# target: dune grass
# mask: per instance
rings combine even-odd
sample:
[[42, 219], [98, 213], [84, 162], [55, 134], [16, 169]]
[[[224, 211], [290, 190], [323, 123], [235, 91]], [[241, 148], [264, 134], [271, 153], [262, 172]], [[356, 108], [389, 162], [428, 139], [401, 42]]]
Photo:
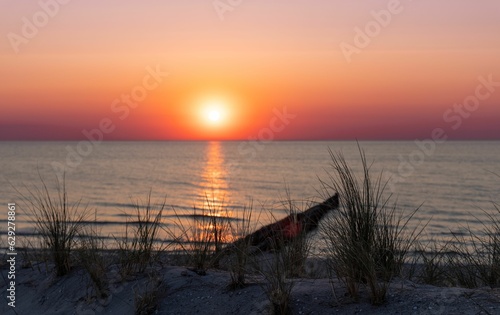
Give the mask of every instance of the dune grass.
[[62, 276], [67, 274], [71, 268], [71, 253], [74, 248], [78, 234], [84, 226], [84, 222], [90, 213], [90, 208], [81, 205], [81, 201], [70, 202], [66, 188], [65, 175], [61, 182], [56, 178], [54, 191], [53, 193], [39, 172], [40, 186], [31, 187], [24, 186], [26, 192], [21, 192], [17, 190], [34, 220], [36, 231], [41, 238], [43, 247], [48, 249], [53, 260], [57, 276]]
[[156, 259], [158, 254], [164, 249], [162, 245], [154, 245], [158, 239], [160, 231], [162, 228], [162, 220], [163, 214], [166, 204], [165, 200], [157, 205], [153, 204], [151, 198], [151, 190], [145, 201], [136, 200], [135, 205], [135, 222], [128, 218], [125, 227], [125, 232], [122, 238], [115, 237], [116, 242], [119, 249], [120, 267], [121, 265], [120, 273], [125, 277], [134, 273], [141, 273]]
[[483, 226], [483, 231], [473, 231], [469, 226], [465, 227], [466, 232], [465, 235], [454, 234], [454, 243], [452, 248], [457, 253], [447, 259], [450, 266], [450, 279], [453, 285], [463, 286], [469, 288], [474, 288], [482, 286], [500, 287], [500, 208], [498, 204], [492, 203], [494, 210], [489, 212], [483, 210], [487, 218], [486, 221], [476, 218]]
[[[304, 230], [299, 231], [297, 236], [282, 246], [280, 246], [283, 252], [284, 258], [287, 262], [286, 270], [287, 274], [287, 277], [293, 277], [298, 278], [304, 276], [305, 272], [305, 267], [306, 261], [309, 256], [311, 248], [311, 239]], [[286, 188], [286, 198], [283, 199], [282, 206], [292, 218], [297, 218], [297, 214], [307, 209], [307, 207], [297, 205], [297, 202], [292, 199], [291, 194], [288, 188]]]
[[224, 200], [219, 201], [206, 195], [204, 205], [199, 208], [195, 206], [191, 215], [183, 214], [174, 209], [174, 218], [173, 227], [168, 227], [165, 229], [168, 235], [172, 238], [176, 248], [185, 254], [188, 258], [188, 263], [197, 274], [205, 274], [208, 267], [218, 267], [219, 256], [224, 246], [230, 238], [231, 231], [230, 220], [230, 212]]
[[50, 254], [50, 250], [45, 246], [43, 241], [40, 237], [35, 237], [32, 241], [28, 238], [20, 240], [20, 247], [18, 247], [21, 254], [22, 259], [21, 268], [30, 268], [34, 271], [35, 267], [38, 272], [49, 272], [50, 270], [49, 263], [52, 259], [52, 255]]
[[[79, 236], [79, 245], [77, 249], [79, 263], [87, 272], [89, 276], [96, 294], [97, 298], [106, 298], [109, 294], [109, 289], [108, 268], [111, 264], [111, 259], [104, 254], [106, 247], [105, 241], [100, 236], [100, 234], [95, 224], [86, 226], [81, 232]], [[98, 221], [96, 212], [94, 215], [94, 222]]]
[[233, 240], [242, 240], [233, 242], [232, 246], [228, 248], [229, 254], [233, 256], [229, 258], [229, 269], [231, 278], [231, 282], [227, 287], [232, 290], [242, 288], [246, 286], [245, 277], [247, 273], [247, 267], [249, 260], [250, 239], [245, 239], [245, 236], [253, 232], [255, 225], [259, 222], [261, 211], [256, 218], [254, 218], [253, 209], [253, 202], [251, 199], [247, 206], [245, 206], [241, 212], [239, 219], [231, 223], [231, 233]]
[[[268, 240], [272, 243], [271, 247], [275, 249], [269, 254], [263, 254], [262, 266], [259, 266], [258, 271], [263, 277], [265, 281], [262, 286], [272, 306], [271, 314], [291, 314], [291, 294], [293, 289], [297, 282], [297, 278], [302, 277], [305, 273], [305, 264], [310, 252], [311, 246], [310, 237], [302, 230], [292, 239], [286, 239], [278, 233], [276, 239]], [[301, 210], [297, 204], [291, 197], [290, 191], [286, 187], [286, 198], [282, 199], [281, 206], [291, 218], [295, 218]], [[273, 213], [274, 212], [270, 212], [273, 221], [277, 221]]]
[[[296, 282], [295, 280], [286, 276], [290, 273], [291, 267], [290, 261], [287, 258], [286, 251], [282, 249], [274, 251], [271, 255], [267, 255], [263, 260], [263, 266], [259, 267], [258, 271], [263, 277], [265, 281], [261, 285], [271, 304], [271, 314], [291, 314], [290, 299], [293, 287], [295, 286]], [[280, 244], [274, 244], [274, 247], [278, 248]], [[272, 241], [276, 242], [278, 241], [274, 240]]]
[[419, 280], [426, 284], [444, 286], [448, 284], [449, 270], [448, 258], [450, 254], [448, 251], [449, 247], [449, 242], [443, 243], [435, 240], [431, 240], [425, 243], [417, 242], [415, 245], [414, 265], [419, 264], [420, 266], [417, 276]]
[[328, 217], [324, 225], [323, 234], [326, 241], [326, 254], [335, 273], [344, 283], [350, 295], [357, 300], [359, 295], [359, 285], [364, 282], [370, 290], [372, 304], [381, 304], [385, 301], [388, 285], [391, 278], [399, 273], [407, 255], [423, 228], [407, 231], [406, 227], [418, 208], [414, 210], [404, 217], [402, 212], [398, 211], [396, 204], [391, 202], [391, 195], [386, 193], [387, 182], [383, 182], [381, 172], [377, 177], [373, 177], [364, 152], [358, 145], [361, 159], [361, 177], [358, 177], [341, 153], [335, 154], [330, 150], [333, 171], [328, 173], [329, 181], [322, 181], [325, 190], [338, 192], [340, 197], [340, 208], [336, 214]]

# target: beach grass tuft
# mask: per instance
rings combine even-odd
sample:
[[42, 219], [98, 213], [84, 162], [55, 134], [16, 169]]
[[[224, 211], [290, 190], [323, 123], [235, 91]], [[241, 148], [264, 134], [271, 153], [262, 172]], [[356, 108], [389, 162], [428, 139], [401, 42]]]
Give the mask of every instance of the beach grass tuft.
[[[302, 228], [298, 232], [296, 236], [283, 245], [281, 250], [283, 251], [284, 258], [287, 262], [286, 270], [287, 274], [287, 277], [298, 278], [305, 275], [305, 265], [311, 249], [311, 240], [306, 231]], [[303, 206], [299, 206], [296, 201], [292, 199], [289, 189], [287, 187], [286, 192], [286, 197], [282, 202], [282, 204], [291, 218], [297, 218], [297, 214], [303, 211]]]
[[240, 214], [239, 220], [231, 223], [231, 234], [233, 239], [242, 241], [235, 241], [228, 249], [231, 255], [229, 263], [229, 268], [231, 281], [227, 288], [232, 290], [242, 288], [246, 286], [245, 276], [247, 272], [247, 266], [249, 262], [250, 239], [244, 237], [253, 232], [253, 228], [259, 220], [261, 211], [255, 220], [253, 216], [253, 202], [251, 199], [248, 204], [244, 207]]
[[449, 246], [449, 242], [443, 243], [435, 240], [431, 240], [425, 243], [418, 242], [415, 246], [415, 258], [417, 263], [419, 263], [421, 267], [418, 274], [418, 278], [424, 283], [434, 285], [444, 286], [448, 284], [448, 279], [449, 269], [448, 258], [450, 254], [448, 251]]
[[[288, 277], [291, 267], [290, 263], [287, 259], [286, 252], [282, 249], [274, 251], [273, 255], [266, 255], [263, 261], [264, 265], [259, 268], [259, 272], [264, 278], [264, 282], [262, 286], [271, 304], [271, 314], [291, 314], [290, 299], [292, 290], [296, 283], [295, 280]], [[274, 244], [275, 247], [279, 247], [279, 244]]]
[[[86, 226], [79, 235], [79, 246], [77, 250], [80, 265], [86, 270], [90, 278], [97, 297], [100, 298], [106, 298], [109, 294], [109, 289], [108, 268], [111, 264], [110, 258], [105, 253], [106, 247], [104, 239], [100, 237], [100, 235], [95, 224]], [[95, 212], [94, 219], [95, 223], [97, 220], [97, 216]]]
[[335, 191], [339, 193], [340, 201], [339, 211], [328, 217], [323, 227], [323, 235], [326, 242], [326, 255], [334, 272], [344, 283], [350, 295], [357, 301], [359, 294], [360, 283], [366, 284], [370, 291], [372, 304], [382, 304], [385, 300], [389, 282], [391, 278], [399, 273], [407, 255], [423, 228], [416, 228], [410, 231], [405, 230], [418, 208], [411, 212], [405, 217], [398, 211], [395, 203], [391, 203], [391, 195], [386, 193], [387, 182], [382, 181], [382, 172], [377, 177], [373, 177], [363, 149], [358, 146], [361, 159], [361, 176], [358, 177], [355, 171], [348, 163], [342, 153], [334, 153], [330, 150], [333, 172], [328, 172], [329, 181], [322, 181], [326, 191]]
[[453, 285], [457, 285], [469, 288], [474, 288], [482, 286], [500, 287], [500, 208], [498, 204], [492, 202], [493, 210], [492, 212], [483, 211], [487, 219], [483, 220], [475, 217], [483, 226], [483, 231], [473, 231], [468, 225], [464, 228], [466, 232], [463, 234], [454, 233], [453, 250], [457, 253], [449, 257], [450, 273], [450, 279]]
[[125, 232], [122, 238], [115, 237], [119, 250], [120, 264], [121, 267], [120, 272], [125, 277], [137, 272], [140, 273], [144, 272], [148, 265], [155, 261], [161, 251], [164, 249], [162, 244], [155, 245], [162, 227], [162, 217], [166, 204], [165, 200], [158, 204], [153, 204], [151, 198], [151, 190], [145, 201], [136, 201], [135, 206], [135, 222], [128, 219], [125, 225]]
[[210, 198], [207, 193], [203, 206], [199, 207], [194, 207], [191, 214], [183, 214], [174, 209], [174, 218], [173, 227], [167, 227], [166, 231], [171, 238], [176, 246], [176, 250], [182, 252], [188, 258], [187, 264], [191, 267], [193, 271], [203, 276], [209, 267], [218, 267], [220, 253], [231, 237], [230, 212], [223, 199], [219, 201], [215, 198]]
[[48, 185], [39, 172], [40, 186], [30, 188], [25, 185], [26, 193], [19, 192], [22, 198], [35, 222], [35, 229], [41, 239], [43, 247], [48, 249], [54, 262], [57, 276], [62, 276], [68, 274], [71, 268], [71, 252], [74, 248], [76, 240], [78, 234], [84, 226], [84, 223], [90, 212], [88, 207], [81, 207], [81, 201], [71, 202], [70, 203], [66, 187], [65, 176], [63, 176], [62, 181], [56, 178], [55, 187], [55, 192], [52, 192]]

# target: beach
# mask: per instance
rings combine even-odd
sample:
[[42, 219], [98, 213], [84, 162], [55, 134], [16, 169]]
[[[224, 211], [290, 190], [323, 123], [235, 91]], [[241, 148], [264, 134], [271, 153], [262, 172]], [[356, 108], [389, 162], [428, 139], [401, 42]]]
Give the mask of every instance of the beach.
[[[7, 306], [4, 300], [0, 308], [2, 314], [130, 314], [134, 314], [136, 295], [142, 295], [144, 289], [153, 287], [157, 290], [158, 298], [155, 311], [151, 314], [270, 314], [271, 305], [263, 289], [264, 280], [262, 276], [256, 275], [249, 277], [247, 287], [229, 291], [230, 273], [222, 270], [209, 269], [203, 277], [182, 266], [172, 266], [166, 261], [163, 266], [158, 265], [144, 273], [125, 280], [113, 279], [109, 297], [98, 299], [92, 289], [89, 278], [81, 268], [76, 267], [68, 275], [57, 278], [52, 272], [38, 271], [37, 266], [19, 269], [17, 276], [17, 297], [15, 309]], [[474, 289], [451, 287], [437, 287], [399, 278], [392, 279], [387, 296], [387, 302], [378, 306], [371, 305], [367, 288], [362, 288], [360, 300], [356, 303], [348, 297], [340, 282], [323, 277], [315, 278], [308, 277], [289, 279], [295, 283], [291, 295], [290, 304], [293, 314], [497, 314], [500, 310], [500, 288], [493, 289], [486, 287]], [[318, 273], [312, 265], [319, 264], [310, 262], [310, 274]], [[1, 289], [5, 297], [6, 286], [2, 283]], [[7, 272], [3, 266], [2, 273], [4, 279]], [[332, 284], [334, 288], [336, 296], [332, 294]], [[112, 271], [107, 275], [112, 278]]]

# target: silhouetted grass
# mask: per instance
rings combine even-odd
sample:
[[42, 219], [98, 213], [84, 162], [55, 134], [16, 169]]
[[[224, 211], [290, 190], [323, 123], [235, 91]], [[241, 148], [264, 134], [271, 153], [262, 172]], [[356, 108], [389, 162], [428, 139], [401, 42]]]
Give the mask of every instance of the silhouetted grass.
[[331, 262], [330, 266], [340, 279], [344, 281], [349, 293], [354, 299], [358, 299], [360, 283], [364, 283], [368, 286], [373, 304], [379, 304], [384, 303], [389, 281], [393, 276], [399, 274], [408, 252], [423, 229], [407, 231], [406, 227], [418, 208], [405, 217], [397, 209], [396, 205], [390, 202], [391, 196], [385, 193], [387, 182], [382, 182], [382, 172], [377, 177], [373, 178], [364, 153], [358, 145], [361, 159], [361, 178], [359, 178], [341, 153], [334, 154], [330, 149], [333, 173], [328, 172], [329, 182], [323, 182], [325, 189], [339, 192], [340, 206], [338, 213], [326, 219], [323, 232], [326, 243], [327, 256]]
[[52, 255], [50, 254], [50, 250], [45, 247], [42, 239], [38, 238], [32, 239], [26, 238], [19, 241], [21, 246], [17, 248], [21, 254], [22, 259], [21, 268], [31, 268], [34, 272], [35, 268], [39, 272], [43, 272], [42, 267], [44, 267], [44, 271], [47, 272], [50, 270], [49, 265], [50, 260], [52, 259]]
[[[77, 251], [78, 252], [79, 262], [89, 275], [97, 297], [100, 298], [106, 298], [109, 294], [109, 282], [107, 270], [111, 263], [110, 259], [104, 253], [106, 248], [105, 241], [100, 236], [95, 225], [89, 225], [81, 233], [79, 237], [80, 241], [80, 245]], [[94, 219], [95, 223], [97, 220], [97, 216], [95, 212]]]
[[260, 216], [260, 212], [256, 220], [253, 220], [253, 203], [251, 200], [248, 205], [243, 208], [239, 220], [231, 223], [231, 233], [234, 240], [242, 240], [233, 243], [228, 249], [230, 255], [231, 255], [229, 263], [229, 269], [231, 277], [231, 282], [228, 288], [233, 289], [241, 288], [246, 285], [245, 278], [247, 271], [247, 265], [249, 261], [249, 255], [250, 239], [245, 239], [246, 236], [253, 232], [253, 228], [259, 220]]
[[[258, 268], [259, 273], [264, 277], [265, 281], [263, 288], [272, 306], [272, 314], [292, 314], [290, 299], [291, 294], [296, 282], [295, 278], [303, 276], [305, 272], [305, 263], [308, 256], [311, 245], [310, 240], [304, 230], [300, 228], [301, 224], [297, 221], [293, 221], [294, 217], [297, 220], [297, 214], [300, 210], [292, 199], [289, 191], [287, 187], [286, 192], [286, 197], [282, 204], [292, 221], [285, 229], [291, 229], [288, 231], [280, 231], [276, 234], [276, 238], [268, 240], [271, 244], [272, 254], [264, 254], [263, 265]], [[285, 233], [295, 234], [293, 238], [285, 237]], [[272, 212], [270, 214], [274, 221], [277, 221]], [[293, 230], [298, 227], [297, 231]]]
[[[311, 246], [311, 241], [306, 232], [301, 226], [297, 234], [297, 235], [281, 247], [282, 252], [283, 250], [284, 259], [288, 262], [286, 271], [288, 277], [302, 277], [305, 273], [305, 264], [310, 252]], [[305, 210], [299, 207], [296, 202], [292, 200], [290, 192], [287, 187], [286, 192], [286, 197], [282, 204], [290, 217], [297, 219], [297, 214]], [[299, 224], [299, 221], [294, 223]]]
[[432, 285], [439, 285], [443, 286], [447, 284], [447, 281], [449, 269], [448, 258], [450, 254], [448, 251], [449, 244], [447, 242], [443, 244], [433, 240], [423, 244], [417, 243], [415, 247], [415, 256], [416, 264], [418, 263], [420, 267], [418, 271], [418, 278], [424, 283]]
[[158, 254], [163, 249], [161, 245], [155, 248], [155, 242], [158, 238], [162, 223], [161, 222], [166, 203], [164, 201], [158, 205], [152, 204], [150, 191], [145, 202], [137, 201], [135, 204], [135, 222], [127, 220], [125, 228], [125, 233], [123, 239], [115, 238], [119, 249], [119, 253], [122, 276], [126, 276], [136, 272], [144, 272], [147, 266], [153, 262]]
[[[280, 250], [276, 250], [272, 255], [268, 255], [263, 261], [264, 265], [259, 268], [259, 273], [264, 277], [265, 281], [262, 285], [265, 292], [272, 306], [271, 314], [291, 314], [290, 301], [291, 292], [296, 282], [287, 276], [291, 268], [290, 262], [288, 261], [284, 249]], [[274, 244], [274, 247], [279, 247], [279, 244]]]
[[194, 207], [191, 216], [191, 220], [186, 220], [189, 216], [178, 212], [174, 208], [175, 219], [173, 223], [175, 227], [166, 229], [167, 233], [171, 236], [178, 249], [188, 256], [188, 264], [192, 267], [194, 271], [200, 274], [205, 274], [207, 268], [211, 266], [217, 266], [219, 259], [218, 255], [222, 250], [231, 231], [230, 222], [229, 211], [223, 200], [220, 202], [214, 199], [210, 199], [207, 194], [205, 204], [200, 208]]
[[18, 191], [32, 216], [35, 222], [35, 228], [37, 232], [43, 240], [43, 246], [49, 250], [55, 265], [57, 275], [60, 276], [67, 274], [70, 270], [71, 266], [71, 252], [75, 244], [75, 238], [84, 226], [84, 222], [89, 213], [89, 209], [86, 207], [80, 208], [80, 201], [74, 202], [70, 202], [68, 197], [64, 176], [61, 183], [57, 178], [53, 192], [39, 173], [40, 182], [40, 186], [31, 188], [25, 186], [27, 193], [22, 193]]
[[454, 234], [454, 244], [452, 248], [456, 251], [455, 255], [449, 257], [450, 273], [450, 280], [452, 284], [472, 288], [483, 286], [500, 287], [500, 208], [498, 204], [492, 203], [494, 209], [491, 213], [484, 211], [487, 217], [486, 221], [476, 218], [483, 226], [483, 230], [478, 232], [473, 230], [467, 225], [465, 235]]

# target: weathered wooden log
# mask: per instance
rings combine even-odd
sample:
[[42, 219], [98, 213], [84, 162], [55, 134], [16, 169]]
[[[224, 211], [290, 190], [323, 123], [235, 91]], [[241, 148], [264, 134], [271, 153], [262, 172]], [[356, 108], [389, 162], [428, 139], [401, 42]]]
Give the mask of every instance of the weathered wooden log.
[[323, 202], [310, 208], [303, 212], [290, 215], [274, 223], [267, 225], [248, 235], [236, 241], [228, 246], [226, 250], [246, 248], [249, 254], [253, 254], [266, 251], [278, 249], [301, 235], [301, 233], [308, 233], [316, 229], [321, 219], [331, 210], [338, 209], [339, 203], [338, 193]]

